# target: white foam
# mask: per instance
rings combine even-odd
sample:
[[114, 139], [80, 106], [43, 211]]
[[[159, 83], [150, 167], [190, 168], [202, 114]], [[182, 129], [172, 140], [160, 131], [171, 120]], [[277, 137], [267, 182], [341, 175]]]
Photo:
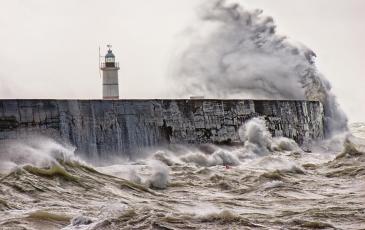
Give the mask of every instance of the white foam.
[[12, 170], [16, 167], [28, 164], [38, 167], [49, 167], [59, 163], [58, 161], [68, 162], [69, 161], [78, 161], [84, 163], [83, 161], [74, 155], [75, 148], [66, 144], [62, 144], [52, 139], [45, 137], [37, 136], [26, 139], [11, 141], [10, 140], [2, 143], [0, 151], [0, 172], [7, 173]]
[[166, 165], [161, 163], [158, 161], [153, 161], [149, 164], [152, 169], [152, 173], [146, 182], [151, 188], [163, 189], [167, 188], [169, 181], [170, 181], [169, 176], [169, 169]]

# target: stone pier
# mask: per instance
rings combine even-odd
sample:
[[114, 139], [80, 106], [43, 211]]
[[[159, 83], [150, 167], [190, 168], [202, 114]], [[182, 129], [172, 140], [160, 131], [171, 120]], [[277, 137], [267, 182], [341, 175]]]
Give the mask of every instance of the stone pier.
[[248, 120], [253, 117], [264, 117], [271, 133], [275, 136], [284, 136], [294, 139], [300, 146], [311, 140], [319, 140], [324, 138], [323, 109], [321, 104], [316, 101], [288, 101], [266, 100], [216, 100], [200, 99], [198, 100], [0, 100], [0, 140], [16, 139], [36, 135], [48, 136], [66, 141], [76, 147], [78, 153], [97, 155], [101, 156], [107, 154], [130, 154], [148, 147], [170, 144], [201, 144], [205, 143], [230, 144], [239, 143], [238, 129]]

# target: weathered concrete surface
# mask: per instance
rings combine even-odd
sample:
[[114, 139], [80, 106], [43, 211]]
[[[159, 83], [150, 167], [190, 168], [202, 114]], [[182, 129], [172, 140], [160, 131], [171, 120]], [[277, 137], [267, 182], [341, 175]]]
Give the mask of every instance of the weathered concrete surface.
[[77, 152], [93, 155], [116, 154], [130, 154], [146, 147], [167, 144], [178, 144], [225, 143], [240, 142], [237, 131], [244, 122], [253, 117], [264, 116], [270, 130], [274, 136], [283, 136], [292, 138], [302, 145], [311, 139], [316, 140], [324, 138], [322, 105], [318, 102], [308, 101], [269, 101], [247, 100], [0, 100], [0, 140], [21, 138], [33, 134], [39, 134], [61, 138], [77, 147]]

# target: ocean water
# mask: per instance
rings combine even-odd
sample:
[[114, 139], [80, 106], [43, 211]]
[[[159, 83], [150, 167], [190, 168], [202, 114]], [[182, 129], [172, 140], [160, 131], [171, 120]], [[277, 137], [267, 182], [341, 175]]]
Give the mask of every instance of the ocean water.
[[291, 140], [284, 138], [272, 138], [260, 120], [255, 120], [243, 129], [242, 138], [245, 142], [243, 146], [227, 147], [209, 145], [197, 147], [189, 146], [177, 146], [152, 152], [132, 162], [127, 162], [117, 159], [107, 165], [100, 166], [87, 163], [88, 159], [81, 159], [74, 155], [73, 148], [46, 138], [23, 142], [13, 142], [3, 146], [0, 159], [0, 229], [365, 229], [365, 123], [351, 124], [351, 135], [341, 135], [336, 138], [316, 144], [312, 152], [304, 152]]

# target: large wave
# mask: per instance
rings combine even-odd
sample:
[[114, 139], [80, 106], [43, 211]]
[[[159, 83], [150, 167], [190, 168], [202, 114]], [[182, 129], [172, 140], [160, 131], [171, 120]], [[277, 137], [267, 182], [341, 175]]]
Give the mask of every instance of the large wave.
[[188, 41], [186, 46], [181, 47], [173, 63], [171, 76], [179, 91], [181, 96], [198, 95], [203, 95], [207, 97], [232, 98], [241, 97], [259, 99], [304, 99], [321, 101], [324, 107], [326, 130], [328, 136], [347, 130], [347, 118], [340, 108], [333, 93], [329, 82], [318, 70], [315, 64], [316, 54], [310, 49], [302, 45], [276, 33], [276, 26], [272, 17], [263, 15], [263, 10], [248, 10], [237, 4], [229, 4], [224, 0], [208, 0], [200, 9], [198, 22], [186, 32]]
[[19, 140], [11, 140], [3, 141], [0, 145], [0, 173], [8, 173], [16, 168], [28, 165], [41, 168], [49, 168], [54, 166], [58, 166], [65, 162], [78, 162], [82, 164], [86, 164], [78, 157], [74, 155], [75, 147], [58, 142], [50, 138], [41, 136], [34, 136]]
[[[259, 226], [282, 228], [317, 226], [329, 227], [334, 226], [341, 228], [350, 226], [356, 230], [365, 221], [361, 213], [365, 171], [364, 164], [364, 139], [346, 143], [343, 152], [336, 157], [332, 152], [327, 155], [321, 152], [303, 153], [293, 141], [289, 139], [271, 136], [262, 118], [253, 118], [239, 132], [244, 144], [240, 146], [213, 146], [202, 148], [187, 146], [160, 150], [133, 162], [94, 168], [83, 163], [74, 153], [73, 148], [47, 138], [12, 141], [0, 146], [1, 162], [7, 162], [5, 169], [9, 166], [15, 166], [9, 173], [0, 177], [0, 202], [0, 208], [5, 214], [0, 216], [0, 227], [7, 229], [24, 226], [24, 229], [37, 229], [41, 228], [54, 229], [122, 229], [131, 227], [149, 229], [162, 226], [168, 229], [203, 228], [239, 228], [246, 225], [248, 229], [255, 229]], [[0, 164], [0, 174], [4, 174], [4, 167]], [[332, 217], [322, 221], [323, 214]], [[333, 210], [333, 204], [340, 205]]]

